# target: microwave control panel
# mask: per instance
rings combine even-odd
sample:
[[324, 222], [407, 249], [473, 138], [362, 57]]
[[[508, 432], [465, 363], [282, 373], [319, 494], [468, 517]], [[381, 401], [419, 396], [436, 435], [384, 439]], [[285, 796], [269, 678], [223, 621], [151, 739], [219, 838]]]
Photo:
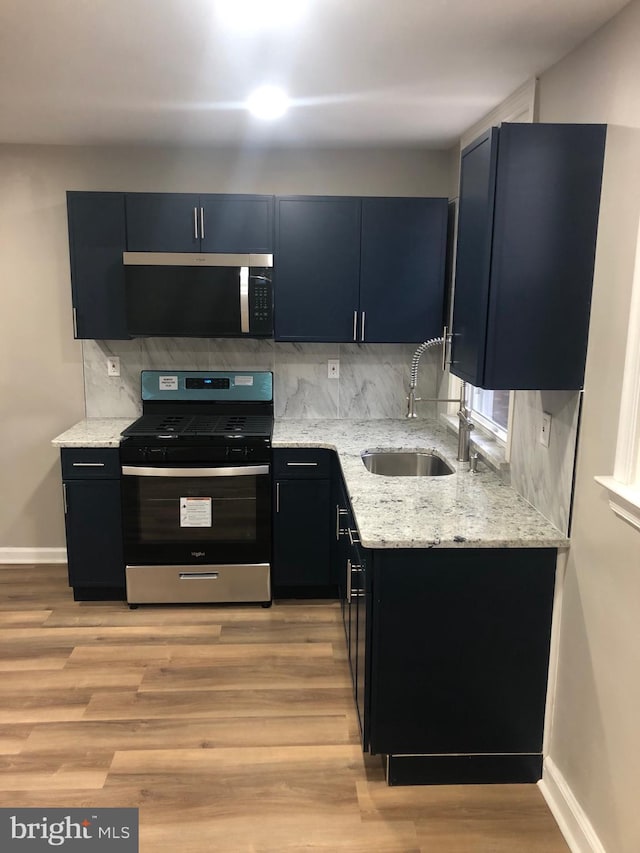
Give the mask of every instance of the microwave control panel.
[[273, 333], [273, 319], [272, 286], [271, 281], [265, 277], [261, 276], [252, 276], [249, 299], [250, 321], [250, 329], [252, 334], [271, 336]]

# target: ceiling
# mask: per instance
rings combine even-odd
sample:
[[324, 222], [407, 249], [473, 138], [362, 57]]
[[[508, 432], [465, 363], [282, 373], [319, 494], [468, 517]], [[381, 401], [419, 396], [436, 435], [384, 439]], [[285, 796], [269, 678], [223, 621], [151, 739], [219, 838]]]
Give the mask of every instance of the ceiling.
[[[297, 0], [298, 13], [276, 28], [274, 11], [262, 27], [257, 13], [247, 14], [240, 29], [224, 27], [218, 14], [220, 0], [25, 0], [0, 0], [0, 142], [71, 144], [173, 144], [207, 146], [267, 145], [288, 146], [396, 146], [445, 147], [522, 84], [560, 59], [622, 8], [628, 0], [344, 0]], [[251, 118], [242, 105], [250, 90], [265, 82], [286, 88], [294, 104], [284, 118], [270, 123]], [[245, 0], [231, 0], [236, 11]]]

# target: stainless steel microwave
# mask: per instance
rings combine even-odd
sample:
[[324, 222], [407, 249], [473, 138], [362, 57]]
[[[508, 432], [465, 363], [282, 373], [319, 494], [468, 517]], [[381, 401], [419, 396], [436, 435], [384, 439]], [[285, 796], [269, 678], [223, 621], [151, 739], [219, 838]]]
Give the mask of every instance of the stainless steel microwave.
[[125, 275], [126, 326], [129, 336], [188, 337], [271, 337], [273, 333], [273, 299], [272, 278], [273, 256], [266, 254], [211, 254], [124, 252], [123, 259]]

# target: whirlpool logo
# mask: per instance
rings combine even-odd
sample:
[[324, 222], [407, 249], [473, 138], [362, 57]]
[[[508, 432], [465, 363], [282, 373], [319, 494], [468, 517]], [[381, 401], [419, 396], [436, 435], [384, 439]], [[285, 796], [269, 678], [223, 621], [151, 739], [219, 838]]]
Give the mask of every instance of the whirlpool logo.
[[88, 812], [81, 809], [6, 809], [0, 809], [0, 850], [8, 852], [35, 853], [53, 848], [75, 851], [110, 851], [121, 853], [138, 853], [138, 810], [122, 808], [92, 810]]

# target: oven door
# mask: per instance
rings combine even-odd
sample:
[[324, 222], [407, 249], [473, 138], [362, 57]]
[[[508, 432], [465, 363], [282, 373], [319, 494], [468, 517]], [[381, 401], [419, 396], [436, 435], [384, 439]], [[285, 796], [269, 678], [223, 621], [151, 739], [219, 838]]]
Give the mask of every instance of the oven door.
[[180, 466], [176, 465], [150, 466], [126, 465], [122, 466], [123, 523], [125, 550], [127, 599], [129, 603], [229, 603], [252, 602], [270, 603], [271, 497], [269, 464], [258, 465]]
[[270, 468], [268, 464], [248, 465], [165, 465], [122, 465], [123, 527], [126, 564], [153, 565], [209, 566], [219, 564], [269, 564], [271, 549], [271, 503]]

